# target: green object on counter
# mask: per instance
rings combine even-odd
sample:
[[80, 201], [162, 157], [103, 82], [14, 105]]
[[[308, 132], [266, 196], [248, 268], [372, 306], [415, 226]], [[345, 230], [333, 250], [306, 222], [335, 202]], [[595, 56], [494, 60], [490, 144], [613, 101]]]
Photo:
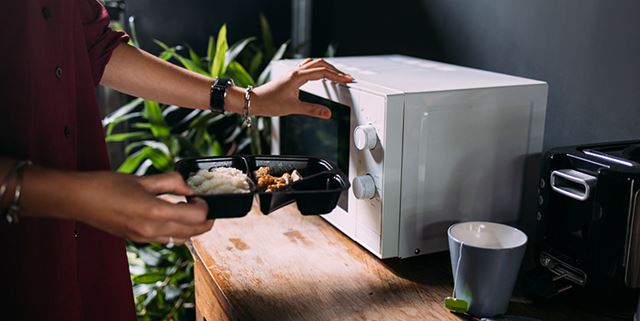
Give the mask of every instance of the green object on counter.
[[444, 304], [446, 308], [452, 312], [459, 313], [464, 313], [468, 312], [469, 304], [466, 300], [450, 297], [446, 297], [444, 300]]

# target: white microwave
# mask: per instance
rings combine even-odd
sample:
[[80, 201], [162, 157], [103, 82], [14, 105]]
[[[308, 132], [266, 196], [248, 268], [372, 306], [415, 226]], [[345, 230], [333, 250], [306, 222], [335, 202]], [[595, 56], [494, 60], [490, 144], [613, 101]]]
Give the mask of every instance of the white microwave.
[[[325, 80], [309, 82], [301, 88], [300, 99], [325, 105], [332, 109], [332, 119], [325, 120], [302, 116], [287, 116], [272, 119], [272, 154], [317, 156], [333, 161], [349, 176], [353, 187], [343, 194], [335, 210], [323, 217], [344, 233], [380, 258], [399, 257], [403, 258], [447, 250], [446, 229], [455, 222], [474, 220], [513, 223], [518, 220], [523, 187], [525, 158], [542, 151], [548, 85], [544, 82], [399, 55], [385, 56], [345, 57], [327, 59], [338, 68], [355, 77], [355, 83], [339, 84]], [[272, 63], [272, 75], [277, 78], [299, 65], [300, 60], [283, 60]]]

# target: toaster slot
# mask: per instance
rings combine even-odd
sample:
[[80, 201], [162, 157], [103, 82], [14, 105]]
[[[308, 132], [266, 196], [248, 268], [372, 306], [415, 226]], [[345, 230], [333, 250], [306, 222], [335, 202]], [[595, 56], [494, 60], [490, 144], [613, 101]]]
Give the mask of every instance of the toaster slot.
[[552, 189], [556, 192], [579, 201], [584, 201], [589, 198], [592, 190], [595, 186], [597, 181], [596, 177], [571, 169], [554, 170], [551, 174], [550, 180]]

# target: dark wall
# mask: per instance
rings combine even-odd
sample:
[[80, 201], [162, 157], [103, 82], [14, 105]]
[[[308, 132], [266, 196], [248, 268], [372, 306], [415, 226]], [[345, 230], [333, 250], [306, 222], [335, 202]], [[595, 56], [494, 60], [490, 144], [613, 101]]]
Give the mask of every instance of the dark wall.
[[217, 36], [218, 31], [223, 23], [227, 23], [229, 40], [231, 43], [250, 36], [260, 36], [259, 14], [263, 12], [271, 26], [276, 45], [289, 39], [291, 32], [291, 0], [272, 0], [268, 1], [252, 0], [233, 0], [229, 1], [211, 0], [126, 0], [126, 12], [127, 16], [135, 15], [138, 34], [142, 47], [147, 50], [156, 53], [161, 49], [153, 43], [151, 39], [158, 39], [171, 45], [189, 43], [200, 55], [205, 53], [209, 35]]
[[314, 2], [313, 51], [315, 55], [321, 55], [329, 42], [339, 43], [338, 55], [353, 55], [399, 53], [547, 81], [550, 87], [545, 136], [545, 148], [570, 144], [623, 139], [640, 138], [640, 1], [634, 0], [599, 1], [595, 0], [434, 0], [389, 2], [380, 0], [354, 1], [325, 0]]

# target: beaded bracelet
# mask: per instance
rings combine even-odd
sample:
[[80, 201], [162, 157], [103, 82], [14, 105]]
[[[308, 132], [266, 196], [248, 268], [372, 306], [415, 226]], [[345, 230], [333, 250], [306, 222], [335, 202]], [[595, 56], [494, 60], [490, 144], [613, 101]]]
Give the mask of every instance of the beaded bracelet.
[[252, 123], [251, 116], [250, 118], [250, 114], [251, 100], [250, 102], [252, 91], [253, 93], [253, 88], [252, 86], [248, 86], [245, 91], [244, 99], [243, 114], [243, 124], [247, 127], [251, 127]]

